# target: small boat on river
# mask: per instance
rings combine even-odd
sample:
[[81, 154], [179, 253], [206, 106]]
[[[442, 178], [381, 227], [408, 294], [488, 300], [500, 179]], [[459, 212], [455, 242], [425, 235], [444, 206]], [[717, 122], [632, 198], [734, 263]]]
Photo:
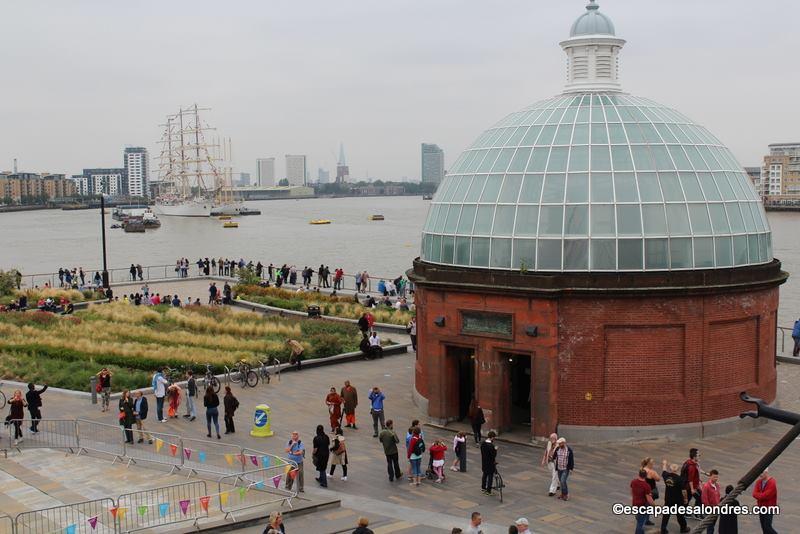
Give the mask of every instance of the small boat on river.
[[322, 225], [331, 224], [332, 220], [318, 219], [314, 219], [316, 220], [311, 220], [309, 224], [316, 225]]
[[380, 214], [375, 214], [373, 215], [372, 215], [368, 218], [372, 221], [381, 221], [385, 220], [384, 216]]

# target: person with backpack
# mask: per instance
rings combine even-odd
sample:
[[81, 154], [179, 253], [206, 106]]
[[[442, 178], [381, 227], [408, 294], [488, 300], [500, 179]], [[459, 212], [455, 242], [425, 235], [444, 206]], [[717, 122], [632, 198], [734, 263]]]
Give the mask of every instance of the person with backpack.
[[164, 416], [163, 412], [164, 400], [166, 396], [166, 390], [168, 382], [163, 375], [163, 369], [159, 367], [152, 377], [151, 385], [156, 399], [156, 407], [157, 421], [164, 423], [168, 421]]
[[45, 384], [41, 390], [36, 390], [34, 383], [28, 383], [28, 390], [26, 393], [26, 399], [31, 420], [31, 424], [30, 431], [34, 434], [38, 433], [38, 426], [39, 422], [42, 418], [40, 409], [42, 405], [41, 394], [45, 392], [49, 387]]
[[331, 461], [330, 476], [333, 477], [337, 465], [341, 465], [342, 469], [341, 481], [347, 481], [348, 461], [347, 450], [341, 426], [335, 429], [335, 434], [333, 442], [330, 448], [331, 455]]
[[235, 433], [234, 416], [236, 410], [239, 406], [239, 401], [233, 394], [229, 386], [225, 386], [225, 394], [223, 399], [224, 411], [225, 434], [230, 434]]
[[422, 478], [421, 462], [425, 449], [425, 444], [421, 434], [420, 428], [417, 426], [412, 429], [412, 436], [409, 442], [409, 446], [407, 452], [411, 467], [411, 471], [410, 484], [419, 486]]
[[288, 459], [296, 463], [297, 467], [296, 477], [288, 475], [286, 478], [285, 489], [291, 491], [296, 478], [298, 482], [298, 492], [304, 492], [304, 467], [305, 447], [299, 437], [299, 432], [293, 431], [285, 449]]

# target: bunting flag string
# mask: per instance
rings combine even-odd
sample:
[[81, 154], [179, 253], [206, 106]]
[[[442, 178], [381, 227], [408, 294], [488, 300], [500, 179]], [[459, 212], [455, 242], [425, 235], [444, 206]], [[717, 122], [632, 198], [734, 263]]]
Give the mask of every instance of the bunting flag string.
[[178, 450], [178, 446], [175, 444], [170, 444], [170, 452], [172, 456], [176, 456], [177, 450]]
[[247, 487], [241, 487], [237, 489], [239, 490], [238, 491], [240, 499], [244, 499], [246, 494], [247, 493], [249, 488]]
[[187, 460], [189, 460], [191, 456], [191, 449], [185, 448], [183, 450], [185, 456]]
[[228, 464], [232, 466], [233, 464], [233, 458], [234, 458], [232, 454], [224, 454], [225, 458]]
[[156, 438], [155, 443], [156, 452], [159, 453], [164, 444], [164, 441], [160, 439]]
[[206, 453], [202, 451], [199, 451], [197, 457], [199, 462], [201, 463], [205, 463], [206, 457]]
[[75, 524], [71, 524], [64, 529], [65, 534], [76, 534], [76, 526]]
[[204, 496], [199, 498], [200, 505], [202, 510], [207, 512], [208, 510], [210, 500], [211, 496]]
[[221, 505], [225, 506], [224, 505], [228, 503], [229, 492], [225, 491], [226, 492], [221, 492], [219, 496]]
[[253, 465], [258, 466], [258, 460], [257, 456], [251, 454], [250, 459]]
[[159, 516], [163, 518], [167, 515], [169, 508], [169, 503], [160, 503], [159, 506]]
[[93, 531], [94, 529], [95, 531], [98, 520], [98, 516], [95, 516], [90, 518], [87, 520]]
[[282, 476], [283, 475], [278, 474], [278, 475], [272, 477], [272, 481], [273, 483], [275, 488], [277, 488], [279, 487]]
[[137, 513], [142, 517], [147, 514], [148, 510], [148, 506], [146, 505], [141, 505], [137, 507]]
[[269, 467], [271, 462], [270, 457], [266, 456], [263, 456], [262, 459], [262, 466], [265, 468]]
[[255, 487], [258, 489], [264, 489], [265, 485], [263, 481], [259, 481], [255, 483]]
[[288, 465], [285, 467], [284, 474], [289, 475], [289, 474], [291, 470], [291, 465]]
[[297, 475], [298, 471], [297, 469], [293, 469], [289, 471], [289, 475], [292, 480], [296, 480], [295, 479]]
[[180, 508], [182, 513], [185, 516], [187, 514], [190, 504], [191, 501], [188, 499], [184, 500], [179, 501]]

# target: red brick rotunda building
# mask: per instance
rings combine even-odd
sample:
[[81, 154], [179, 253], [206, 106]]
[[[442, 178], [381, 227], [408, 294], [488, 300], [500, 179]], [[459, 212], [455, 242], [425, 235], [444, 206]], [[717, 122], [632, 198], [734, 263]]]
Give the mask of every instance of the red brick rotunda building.
[[788, 277], [772, 254], [770, 229], [761, 203], [741, 165], [714, 135], [671, 108], [622, 92], [618, 77], [618, 55], [625, 41], [615, 36], [613, 24], [592, 0], [561, 45], [568, 57], [568, 78], [564, 93], [511, 114], [484, 132], [457, 160], [434, 196], [423, 231], [421, 254], [408, 274], [415, 285], [419, 342], [415, 373], [415, 402], [435, 420], [445, 422], [465, 418], [473, 398], [484, 408], [488, 428], [528, 432], [537, 439], [556, 431], [574, 442], [664, 436], [697, 437], [733, 431], [742, 424], [737, 415], [746, 407], [737, 397], [743, 389], [772, 403], [776, 394], [775, 342], [779, 287]]

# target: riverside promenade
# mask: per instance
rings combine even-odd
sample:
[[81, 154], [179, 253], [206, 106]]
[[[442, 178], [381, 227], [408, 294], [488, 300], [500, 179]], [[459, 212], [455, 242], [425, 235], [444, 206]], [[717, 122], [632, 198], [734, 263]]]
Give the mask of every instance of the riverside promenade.
[[[543, 450], [531, 446], [499, 441], [498, 466], [506, 481], [503, 501], [480, 494], [479, 449], [468, 448], [468, 473], [449, 472], [445, 484], [424, 483], [419, 487], [410, 486], [404, 481], [389, 483], [381, 445], [373, 438], [366, 394], [376, 384], [386, 393], [386, 417], [393, 419], [400, 439], [413, 418], [425, 419], [412, 401], [414, 354], [409, 353], [372, 361], [361, 361], [283, 373], [280, 382], [244, 389], [232, 388], [242, 404], [235, 418], [237, 433], [222, 440], [280, 455], [291, 431], [296, 429], [309, 448], [316, 424], [327, 424], [328, 414], [323, 400], [330, 386], [340, 387], [347, 378], [359, 390], [358, 430], [345, 429], [349, 458], [348, 482], [340, 481], [338, 472], [327, 489], [317, 488], [308, 452], [305, 477], [306, 497], [313, 499], [340, 499], [342, 508], [321, 510], [301, 517], [287, 516], [287, 532], [350, 532], [359, 514], [372, 518], [377, 532], [448, 533], [453, 526], [465, 527], [471, 511], [482, 512], [488, 533], [503, 532], [519, 516], [529, 518], [533, 532], [595, 533], [626, 533], [633, 530], [633, 518], [613, 516], [611, 508], [615, 502], [629, 504], [629, 481], [634, 477], [641, 459], [648, 456], [682, 464], [691, 446], [701, 448], [703, 470], [718, 469], [722, 486], [735, 482], [789, 427], [772, 422], [755, 430], [729, 436], [686, 442], [653, 441], [625, 444], [574, 445], [576, 469], [570, 479], [570, 502], [564, 502], [547, 496], [549, 473], [538, 465]], [[795, 504], [800, 496], [800, 450], [791, 446], [770, 469], [778, 484], [782, 513], [774, 520], [777, 531], [791, 531], [791, 525], [800, 524], [800, 509]], [[115, 414], [103, 413], [86, 398], [55, 392], [44, 393], [44, 418], [84, 418], [115, 424]], [[800, 410], [800, 365], [778, 364], [779, 396], [783, 409]], [[148, 418], [149, 429], [204, 439], [206, 431], [201, 407], [198, 419], [191, 423], [181, 417], [162, 424]], [[274, 438], [255, 438], [248, 435], [254, 406], [263, 402], [271, 406]], [[449, 447], [453, 433], [425, 425], [425, 439], [430, 445], [435, 437], [443, 437]], [[758, 532], [758, 518], [740, 517], [740, 532]], [[155, 473], [143, 465], [133, 465], [131, 471]], [[754, 504], [749, 492], [739, 500], [744, 504]], [[453, 451], [448, 451], [448, 465]]]

